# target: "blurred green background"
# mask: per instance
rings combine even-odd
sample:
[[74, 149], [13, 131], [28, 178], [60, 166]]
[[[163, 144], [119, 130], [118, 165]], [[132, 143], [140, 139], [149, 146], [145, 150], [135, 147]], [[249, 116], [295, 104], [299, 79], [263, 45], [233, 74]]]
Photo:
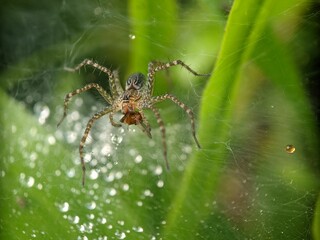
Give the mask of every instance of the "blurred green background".
[[[0, 126], [1, 147], [0, 152], [0, 239], [320, 239], [319, 160], [319, 126], [316, 122], [319, 108], [316, 88], [320, 73], [316, 63], [319, 56], [319, 1], [290, 0], [278, 1], [235, 0], [153, 1], [140, 0], [124, 1], [10, 1], [5, 0], [1, 2]], [[180, 59], [199, 73], [211, 73], [211, 77], [195, 77], [179, 66], [157, 75], [154, 94], [172, 93], [192, 108], [196, 115], [197, 134], [202, 147], [199, 151], [192, 138], [188, 120], [183, 111], [169, 102], [158, 105], [166, 126], [170, 171], [165, 170], [160, 133], [153, 115], [146, 110], [152, 129], [153, 140], [149, 139], [135, 126], [114, 129], [106, 116], [95, 124], [85, 147], [87, 170], [87, 183], [81, 187], [81, 170], [78, 152], [79, 142], [89, 117], [106, 105], [95, 91], [84, 93], [72, 100], [68, 116], [58, 129], [56, 125], [62, 116], [64, 95], [91, 82], [97, 82], [108, 90], [108, 78], [89, 66], [76, 73], [65, 72], [64, 67], [73, 67], [86, 58], [93, 59], [100, 64], [114, 70], [118, 70], [123, 85], [131, 72], [147, 72], [147, 64], [152, 60], [166, 61]]]

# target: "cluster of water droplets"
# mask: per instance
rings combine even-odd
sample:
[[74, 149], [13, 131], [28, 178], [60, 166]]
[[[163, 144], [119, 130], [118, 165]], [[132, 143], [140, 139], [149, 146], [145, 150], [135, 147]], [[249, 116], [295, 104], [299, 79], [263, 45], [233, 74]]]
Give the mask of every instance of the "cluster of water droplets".
[[[85, 128], [87, 119], [81, 118], [78, 110], [71, 110], [62, 124], [55, 132], [45, 135], [36, 128], [32, 127], [25, 138], [21, 138], [19, 144], [26, 165], [31, 171], [20, 172], [19, 176], [20, 190], [13, 190], [18, 205], [23, 208], [28, 205], [29, 197], [28, 189], [33, 189], [37, 191], [41, 191], [45, 198], [51, 198], [50, 188], [59, 189], [60, 194], [55, 196], [56, 200], [54, 206], [61, 215], [61, 219], [70, 225], [70, 231], [76, 231], [79, 235], [79, 239], [91, 239], [92, 235], [97, 239], [108, 239], [112, 236], [118, 239], [130, 238], [130, 233], [144, 233], [144, 226], [128, 223], [116, 215], [113, 206], [117, 205], [119, 195], [126, 195], [130, 198], [137, 187], [134, 182], [126, 180], [134, 171], [142, 175], [151, 176], [154, 180], [153, 185], [160, 189], [164, 189], [165, 183], [162, 176], [165, 172], [159, 133], [154, 134], [159, 141], [146, 139], [144, 134], [133, 126], [129, 128], [114, 128], [106, 121], [93, 130], [87, 140], [85, 148], [85, 162], [87, 167], [86, 178], [86, 186], [82, 189], [81, 182], [81, 165], [78, 153], [79, 142]], [[72, 158], [57, 159], [61, 164], [52, 169], [50, 175], [44, 176], [42, 172], [45, 162], [43, 156], [54, 154], [61, 144], [66, 144], [71, 153]], [[157, 196], [152, 188], [146, 187], [131, 201], [137, 208], [146, 207], [145, 201]], [[37, 104], [34, 109], [40, 125], [46, 124], [50, 116], [50, 109], [44, 104]], [[135, 143], [139, 144], [140, 137], [145, 139], [145, 147], [147, 154], [142, 154], [139, 148], [135, 148]], [[181, 149], [180, 162], [185, 159], [184, 155], [190, 154], [192, 148], [188, 144]], [[102, 232], [98, 238], [94, 231], [102, 226], [113, 235], [105, 236]], [[70, 190], [62, 184], [58, 184], [61, 180], [66, 181], [72, 181], [73, 186]], [[13, 124], [10, 130], [13, 135], [21, 129]], [[83, 101], [79, 98], [74, 101], [76, 105], [81, 106]], [[0, 175], [3, 179], [6, 175], [6, 171], [2, 170]], [[13, 157], [6, 160], [12, 163], [17, 159]], [[34, 147], [30, 147], [30, 139], [34, 139]], [[77, 212], [86, 212], [85, 216]], [[31, 233], [37, 237], [38, 233]], [[149, 163], [150, 159], [154, 161]]]

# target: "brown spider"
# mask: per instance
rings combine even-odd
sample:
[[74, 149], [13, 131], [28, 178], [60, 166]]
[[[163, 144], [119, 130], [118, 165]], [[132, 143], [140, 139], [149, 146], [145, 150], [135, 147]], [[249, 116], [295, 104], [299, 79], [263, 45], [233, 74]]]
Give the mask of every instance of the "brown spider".
[[[155, 115], [161, 132], [163, 148], [163, 153], [167, 169], [169, 169], [169, 165], [167, 157], [167, 149], [164, 123], [161, 117], [158, 109], [153, 106], [155, 104], [168, 99], [172, 101], [184, 110], [190, 118], [193, 138], [199, 149], [200, 145], [195, 134], [195, 126], [194, 115], [192, 110], [174, 96], [170, 94], [166, 94], [159, 96], [152, 96], [153, 89], [154, 85], [155, 73], [159, 71], [167, 69], [173, 66], [180, 65], [196, 76], [210, 76], [207, 74], [199, 74], [192, 69], [180, 60], [177, 60], [165, 63], [155, 61], [148, 63], [147, 85], [144, 87], [145, 77], [142, 73], [135, 73], [130, 76], [126, 82], [125, 90], [121, 87], [117, 72], [108, 69], [86, 58], [84, 61], [74, 68], [66, 68], [66, 70], [74, 72], [87, 65], [89, 65], [107, 74], [109, 78], [109, 82], [111, 94], [107, 93], [101, 86], [95, 83], [90, 83], [81, 88], [67, 94], [64, 100], [64, 114], [57, 126], [59, 126], [66, 116], [68, 104], [72, 97], [93, 88], [95, 88], [108, 104], [103, 110], [93, 115], [93, 117], [88, 122], [79, 146], [80, 158], [83, 172], [82, 181], [83, 186], [85, 182], [85, 173], [86, 169], [83, 154], [83, 150], [86, 140], [94, 122], [103, 116], [109, 113], [109, 118], [112, 125], [116, 127], [120, 127], [122, 122], [128, 125], [137, 125], [146, 133], [149, 138], [151, 138], [151, 128], [143, 113], [143, 109], [151, 109]], [[125, 114], [120, 120], [121, 123], [116, 123], [113, 118], [114, 113], [119, 112]]]

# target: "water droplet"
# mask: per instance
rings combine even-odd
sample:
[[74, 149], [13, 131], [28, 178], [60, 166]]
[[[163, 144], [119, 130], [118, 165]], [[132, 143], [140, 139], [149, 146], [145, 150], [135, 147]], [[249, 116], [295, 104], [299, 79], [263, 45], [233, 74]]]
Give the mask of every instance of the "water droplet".
[[69, 203], [67, 202], [65, 202], [63, 203], [58, 206], [60, 211], [63, 212], [67, 212], [69, 209]]
[[129, 189], [129, 185], [128, 184], [124, 184], [122, 188], [124, 191], [128, 191]]
[[119, 171], [115, 173], [115, 178], [117, 179], [121, 179], [123, 177], [123, 173]]
[[162, 167], [159, 165], [155, 168], [154, 173], [156, 175], [161, 175], [163, 171]]
[[66, 138], [66, 139], [68, 143], [72, 143], [75, 142], [76, 138], [77, 140], [78, 134], [76, 132], [72, 131], [67, 131]]
[[35, 181], [36, 180], [32, 177], [29, 177], [27, 181], [28, 182], [26, 182], [28, 187], [32, 187], [34, 185]]
[[36, 105], [35, 103], [34, 110], [37, 115], [38, 113], [38, 121], [40, 124], [44, 124], [45, 123], [47, 118], [48, 118], [50, 114], [50, 110], [48, 106], [44, 105], [40, 104], [42, 103], [37, 103]]
[[99, 173], [95, 170], [94, 169], [90, 171], [89, 178], [93, 180], [97, 179], [99, 175]]
[[109, 194], [111, 196], [115, 196], [117, 192], [116, 189], [112, 188], [111, 187]]
[[90, 210], [92, 210], [96, 208], [96, 203], [93, 201], [91, 202], [87, 204], [86, 203], [86, 207]]
[[72, 111], [74, 112], [70, 113], [70, 118], [71, 116], [72, 121], [78, 121], [80, 118], [80, 113], [77, 111]]
[[18, 128], [14, 125], [11, 125], [11, 131], [12, 133], [16, 133], [17, 129]]
[[76, 169], [72, 168], [67, 171], [67, 175], [69, 178], [73, 178], [75, 175], [75, 170]]
[[124, 226], [124, 221], [120, 220], [118, 222], [119, 225]]
[[186, 145], [182, 147], [182, 151], [185, 153], [190, 154], [192, 151], [192, 147], [190, 145]]
[[164, 182], [161, 180], [160, 179], [157, 183], [157, 187], [162, 188], [164, 186]]
[[54, 145], [56, 142], [56, 140], [54, 136], [50, 135], [47, 140], [48, 140], [48, 142], [50, 145]]
[[55, 173], [56, 176], [60, 176], [61, 175], [61, 171], [60, 170], [56, 170]]
[[119, 239], [125, 239], [126, 238], [126, 234], [123, 232], [116, 231], [115, 234], [115, 236]]
[[101, 224], [106, 224], [107, 223], [107, 219], [103, 217], [102, 219], [101, 217]]
[[132, 229], [136, 232], [143, 232], [143, 228], [139, 226], [137, 227], [133, 227]]
[[296, 151], [296, 149], [294, 145], [289, 144], [289, 145], [286, 146], [286, 152], [292, 154]]
[[133, 40], [137, 37], [133, 34], [129, 34], [129, 38], [132, 40]]
[[75, 216], [73, 219], [72, 223], [77, 224], [78, 224], [80, 220], [79, 216]]
[[36, 160], [38, 156], [36, 152], [31, 152], [30, 155], [30, 159], [31, 161], [35, 161]]
[[106, 156], [111, 153], [111, 146], [109, 144], [105, 144], [103, 148], [101, 149], [100, 153], [105, 156]]
[[120, 144], [122, 142], [123, 138], [122, 136], [114, 135], [112, 135], [111, 139], [112, 143], [116, 144]]
[[141, 155], [138, 155], [136, 156], [134, 161], [137, 163], [138, 163], [142, 162], [142, 158], [143, 159]]
[[148, 189], [144, 191], [144, 195], [150, 197], [154, 196], [153, 195], [153, 193]]

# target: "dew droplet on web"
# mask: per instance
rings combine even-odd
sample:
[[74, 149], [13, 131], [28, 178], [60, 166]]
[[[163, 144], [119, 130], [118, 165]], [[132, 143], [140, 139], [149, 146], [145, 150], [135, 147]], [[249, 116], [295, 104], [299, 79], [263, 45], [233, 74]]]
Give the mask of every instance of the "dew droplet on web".
[[93, 180], [97, 179], [99, 175], [99, 173], [95, 170], [94, 169], [90, 171], [89, 178]]
[[50, 135], [47, 140], [50, 145], [54, 145], [56, 142], [56, 140], [54, 136]]
[[69, 203], [68, 202], [64, 202], [64, 203], [58, 205], [59, 210], [62, 212], [67, 212], [69, 209]]
[[117, 145], [121, 143], [123, 139], [123, 137], [122, 136], [112, 135], [111, 138], [112, 143], [116, 144]]
[[93, 201], [91, 202], [87, 204], [86, 203], [86, 207], [90, 210], [92, 210], [96, 208], [96, 203]]
[[164, 186], [164, 182], [161, 180], [160, 179], [157, 183], [157, 187], [162, 188]]
[[122, 188], [124, 192], [125, 191], [128, 191], [129, 189], [129, 185], [127, 184], [123, 184]]
[[137, 37], [133, 34], [129, 34], [129, 38], [132, 40], [133, 40]]
[[72, 168], [67, 171], [67, 175], [69, 178], [73, 178], [75, 175], [75, 170], [76, 169]]
[[154, 173], [156, 175], [161, 175], [163, 171], [162, 168], [163, 167], [159, 165], [155, 168]]
[[144, 231], [142, 227], [139, 226], [131, 228], [136, 232], [143, 232]]
[[138, 155], [136, 156], [134, 161], [136, 162], [134, 163], [141, 163], [142, 159], [143, 159], [141, 155]]
[[115, 233], [115, 236], [119, 239], [125, 239], [126, 238], [126, 234], [123, 232], [119, 232], [118, 229]]
[[35, 181], [36, 180], [32, 177], [29, 177], [27, 180], [26, 184], [28, 187], [32, 187], [34, 185]]
[[117, 193], [116, 189], [112, 188], [111, 187], [109, 194], [111, 196], [115, 196]]
[[286, 152], [290, 154], [293, 154], [296, 150], [295, 146], [290, 144], [286, 146]]
[[77, 224], [81, 221], [80, 220], [79, 216], [75, 216], [73, 219], [72, 223]]

